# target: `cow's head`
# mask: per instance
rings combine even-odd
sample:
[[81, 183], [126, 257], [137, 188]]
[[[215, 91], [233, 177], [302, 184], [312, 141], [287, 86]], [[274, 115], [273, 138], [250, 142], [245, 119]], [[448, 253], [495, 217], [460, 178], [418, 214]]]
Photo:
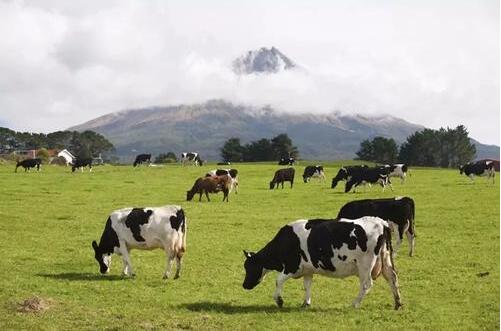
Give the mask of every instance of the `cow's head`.
[[334, 177], [332, 181], [331, 188], [335, 188], [336, 187], [338, 182], [342, 180], [346, 180], [348, 176], [347, 170], [345, 168], [341, 168], [338, 172], [336, 176], [337, 177]]
[[95, 254], [95, 258], [99, 264], [101, 273], [104, 274], [109, 272], [111, 263], [111, 254], [107, 253], [104, 253], [99, 247], [96, 241], [93, 241], [92, 244]]
[[249, 290], [253, 289], [256, 286], [261, 282], [266, 272], [263, 265], [259, 260], [255, 253], [251, 252], [246, 252], [244, 249], [244, 255], [246, 258], [244, 265], [245, 270], [246, 274], [243, 284], [243, 288]]
[[195, 193], [195, 192], [190, 190], [188, 191], [187, 192], [187, 201], [191, 201], [192, 200]]
[[459, 168], [460, 175], [462, 175], [464, 171], [464, 165], [460, 165]]
[[270, 190], [274, 189], [275, 185], [275, 182], [274, 181], [270, 181], [269, 185], [270, 189]]

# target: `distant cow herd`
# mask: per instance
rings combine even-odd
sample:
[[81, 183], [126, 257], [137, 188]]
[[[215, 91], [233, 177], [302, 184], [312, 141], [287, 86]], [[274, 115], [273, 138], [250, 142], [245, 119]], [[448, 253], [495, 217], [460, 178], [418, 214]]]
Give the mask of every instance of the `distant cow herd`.
[[[342, 206], [334, 218], [310, 219], [301, 219], [283, 226], [271, 241], [257, 252], [244, 251], [245, 277], [242, 288], [249, 290], [255, 288], [270, 271], [278, 272], [273, 299], [280, 308], [284, 303], [282, 292], [284, 284], [289, 278], [303, 278], [305, 292], [303, 306], [308, 307], [311, 303], [311, 286], [314, 273], [337, 278], [359, 276], [360, 290], [353, 302], [353, 307], [358, 307], [373, 285], [373, 281], [382, 274], [388, 283], [393, 297], [394, 308], [399, 309], [402, 305], [399, 283], [394, 261], [405, 236], [408, 241], [409, 250], [408, 255], [412, 257], [415, 251], [415, 201], [409, 197], [356, 200]], [[172, 266], [176, 261], [175, 279], [180, 277], [183, 256], [186, 251], [186, 243], [188, 220], [182, 207], [177, 205], [168, 205], [160, 207], [129, 207], [114, 211], [108, 216], [99, 243], [92, 240], [92, 248], [101, 273], [109, 273], [112, 253], [120, 255], [123, 261], [123, 275], [134, 276], [134, 271], [130, 257], [130, 249], [152, 250], [157, 248], [164, 249], [166, 256], [166, 267], [162, 278], [170, 278]], [[391, 164], [371, 167], [361, 165], [341, 167], [332, 179], [331, 188], [335, 189], [340, 181], [344, 181], [346, 193], [363, 186], [380, 185], [384, 191], [386, 187], [393, 191], [391, 178], [399, 178], [404, 185], [409, 171], [407, 164]], [[212, 169], [196, 179], [191, 188], [186, 193], [186, 200], [190, 201], [197, 195], [200, 202], [203, 196], [210, 202], [209, 194], [223, 192], [223, 201], [229, 202], [230, 192], [239, 193], [239, 172], [236, 168]], [[290, 167], [276, 170], [269, 184], [269, 189], [284, 188], [284, 183], [288, 182], [292, 190], [294, 183], [296, 160], [290, 157], [280, 159], [279, 164]], [[483, 176], [494, 182], [495, 166], [492, 161], [485, 160], [463, 165], [458, 169], [472, 180], [477, 176]], [[323, 165], [309, 165], [304, 168], [303, 183], [310, 183], [314, 178], [321, 183], [327, 181]], [[197, 152], [181, 153], [181, 165], [203, 166], [204, 162]], [[16, 162], [15, 173], [20, 166], [27, 172], [34, 167], [39, 172], [43, 160], [37, 158]], [[76, 158], [71, 164], [72, 172], [87, 167], [92, 171], [92, 159]], [[138, 154], [132, 167], [151, 163], [151, 154]], [[396, 246], [392, 246], [392, 233], [396, 234]]]

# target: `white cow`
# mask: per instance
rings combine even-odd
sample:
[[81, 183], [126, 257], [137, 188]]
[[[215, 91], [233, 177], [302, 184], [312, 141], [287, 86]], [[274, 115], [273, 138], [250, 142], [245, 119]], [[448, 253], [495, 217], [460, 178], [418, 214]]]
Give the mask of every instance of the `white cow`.
[[96, 241], [92, 242], [96, 259], [100, 266], [100, 273], [109, 273], [111, 262], [111, 254], [115, 253], [122, 256], [124, 266], [123, 271], [124, 275], [134, 276], [133, 268], [129, 255], [129, 251], [134, 248], [148, 250], [159, 248], [164, 249], [167, 259], [167, 264], [163, 279], [169, 278], [173, 260], [176, 259], [177, 267], [174, 279], [180, 277], [182, 257], [186, 249], [187, 220], [181, 206], [167, 205], [160, 207], [132, 208], [124, 208], [112, 212], [107, 221], [98, 246]]

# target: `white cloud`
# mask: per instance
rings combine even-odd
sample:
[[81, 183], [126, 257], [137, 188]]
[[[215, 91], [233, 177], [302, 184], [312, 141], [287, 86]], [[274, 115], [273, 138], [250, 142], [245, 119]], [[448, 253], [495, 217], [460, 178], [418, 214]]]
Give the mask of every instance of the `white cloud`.
[[[356, 112], [370, 114], [388, 113], [433, 128], [466, 124], [474, 138], [486, 143], [499, 143], [499, 4], [496, 0], [474, 1], [421, 1], [417, 2], [373, 1], [222, 1], [94, 1], [80, 2], [53, 0], [49, 1], [0, 1], [0, 120], [13, 128], [46, 132], [75, 125], [103, 114], [128, 108], [197, 102], [217, 97], [257, 105], [270, 104], [285, 110], [319, 112], [337, 110], [348, 113]], [[230, 69], [231, 60], [250, 49], [274, 45], [306, 70], [281, 74], [237, 77]]]

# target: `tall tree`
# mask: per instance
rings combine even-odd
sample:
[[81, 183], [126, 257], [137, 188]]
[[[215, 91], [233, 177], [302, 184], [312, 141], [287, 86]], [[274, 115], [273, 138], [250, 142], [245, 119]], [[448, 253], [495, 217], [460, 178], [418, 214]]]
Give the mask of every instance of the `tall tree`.
[[221, 149], [220, 153], [222, 158], [224, 162], [238, 162], [243, 161], [243, 157], [245, 152], [245, 148], [241, 145], [240, 140], [241, 139], [233, 137], [227, 140]]
[[356, 153], [359, 159], [362, 160], [371, 161], [381, 163], [393, 163], [397, 160], [398, 154], [398, 148], [396, 142], [391, 138], [386, 138], [378, 136], [372, 139], [371, 141], [367, 140], [362, 141], [359, 151]]
[[476, 149], [469, 139], [467, 129], [461, 125], [453, 129], [447, 128], [448, 129], [440, 128], [439, 130], [425, 129], [415, 133], [408, 137], [406, 142], [401, 146], [399, 156], [400, 161], [419, 166], [454, 167], [468, 162], [474, 159], [476, 153]]

